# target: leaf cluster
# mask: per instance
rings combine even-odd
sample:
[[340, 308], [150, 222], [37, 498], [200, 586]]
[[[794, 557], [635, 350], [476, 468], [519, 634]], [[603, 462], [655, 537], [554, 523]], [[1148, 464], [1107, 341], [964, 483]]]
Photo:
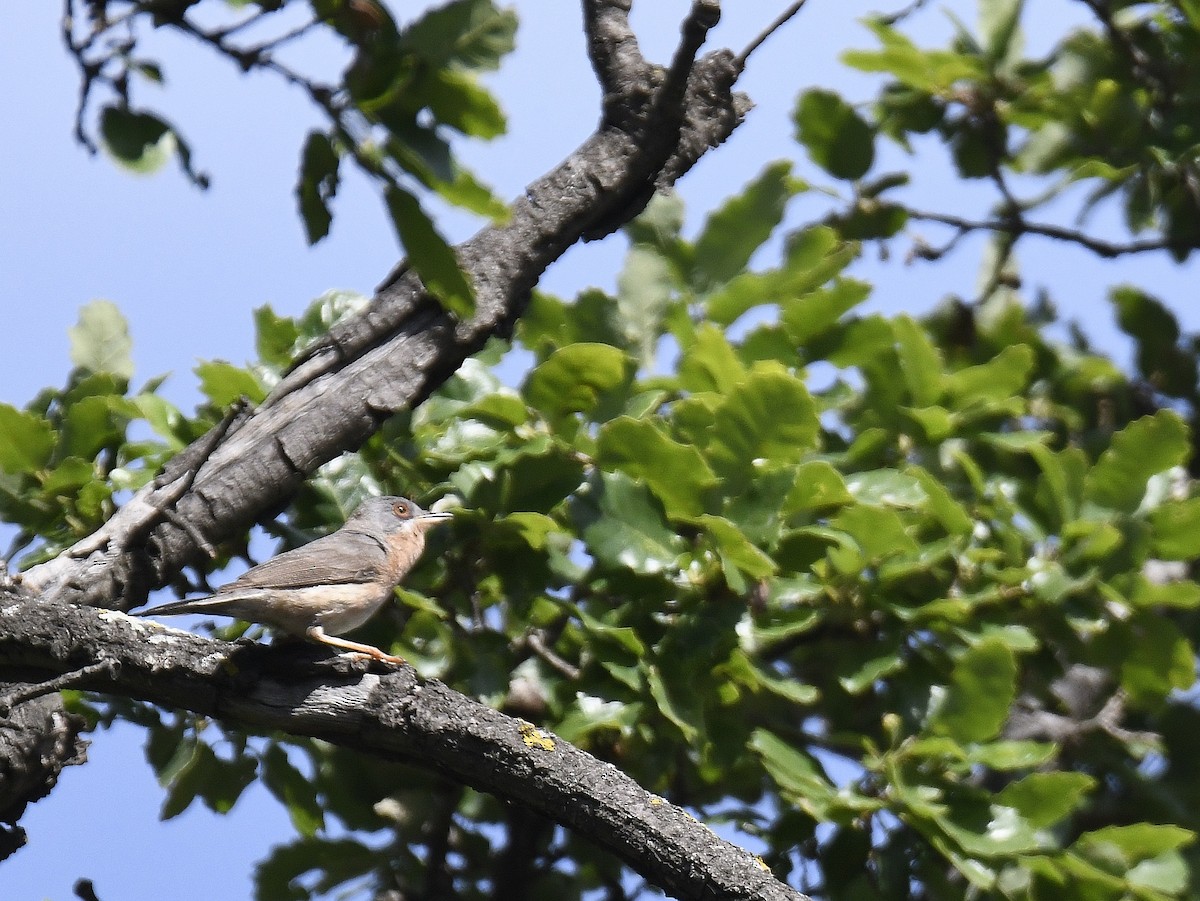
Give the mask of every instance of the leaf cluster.
[[[491, 345], [413, 413], [393, 419], [360, 452], [327, 465], [306, 486], [279, 532], [287, 544], [342, 518], [369, 491], [458, 497], [463, 507], [366, 638], [404, 653], [423, 672], [554, 731], [713, 822], [733, 822], [777, 873], [816, 893], [892, 896], [917, 883], [931, 897], [963, 894], [1175, 897], [1185, 890], [1192, 861], [1195, 710], [1183, 693], [1194, 682], [1194, 633], [1200, 590], [1184, 575], [1196, 555], [1200, 506], [1189, 477], [1192, 395], [1168, 408], [1082, 342], [1063, 346], [1007, 292], [980, 308], [949, 306], [922, 320], [857, 312], [871, 288], [844, 273], [860, 250], [821, 225], [783, 234], [777, 267], [746, 269], [800, 184], [778, 163], [712, 214], [694, 241], [682, 237], [678, 202], [662, 199], [628, 229], [631, 249], [615, 296], [592, 288], [570, 302], [537, 294], [510, 347]], [[289, 808], [300, 835], [260, 867], [260, 897], [305, 898], [342, 886], [450, 885], [460, 897], [477, 897], [513, 863], [494, 835], [531, 849], [523, 884], [572, 896], [622, 880], [614, 862], [559, 830], [424, 773], [313, 743], [229, 736], [210, 723], [139, 712], [151, 722], [149, 754], [169, 788], [166, 816], [198, 800], [224, 811], [256, 776]], [[331, 295], [297, 321], [258, 310], [260, 365], [201, 367], [202, 388], [216, 402], [272, 380], [295, 349], [361, 300]], [[1150, 297], [1124, 287], [1112, 299], [1151, 360], [1194, 372], [1195, 347], [1166, 340], [1147, 323], [1175, 320]], [[532, 361], [518, 388], [504, 385], [495, 369], [514, 350]]]

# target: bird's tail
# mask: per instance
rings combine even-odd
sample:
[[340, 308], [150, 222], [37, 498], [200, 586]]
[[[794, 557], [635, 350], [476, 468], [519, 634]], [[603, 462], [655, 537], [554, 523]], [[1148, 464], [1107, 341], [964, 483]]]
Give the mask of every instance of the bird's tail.
[[218, 599], [210, 595], [209, 597], [181, 600], [134, 612], [129, 615], [136, 616], [147, 616], [170, 615], [210, 612], [215, 605], [222, 602]]

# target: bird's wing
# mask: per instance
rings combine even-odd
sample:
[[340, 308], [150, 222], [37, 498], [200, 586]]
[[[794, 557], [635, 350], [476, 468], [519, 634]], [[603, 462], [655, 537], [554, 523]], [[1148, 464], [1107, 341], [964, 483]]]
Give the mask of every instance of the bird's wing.
[[316, 585], [376, 582], [387, 563], [387, 550], [379, 540], [360, 532], [340, 530], [301, 547], [285, 552], [250, 569], [236, 580], [218, 589], [217, 595], [248, 588], [287, 589]]

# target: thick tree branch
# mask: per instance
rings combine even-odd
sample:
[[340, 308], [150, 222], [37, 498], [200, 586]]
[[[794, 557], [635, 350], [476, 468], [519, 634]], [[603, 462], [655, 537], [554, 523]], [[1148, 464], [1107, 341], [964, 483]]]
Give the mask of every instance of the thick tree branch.
[[253, 732], [279, 731], [326, 740], [356, 750], [422, 766], [521, 805], [567, 827], [610, 850], [647, 879], [678, 898], [795, 899], [804, 897], [775, 879], [759, 860], [721, 839], [680, 808], [648, 792], [615, 768], [522, 720], [507, 717], [438, 683], [419, 679], [411, 668], [369, 670], [304, 644], [281, 648], [219, 642], [121, 614], [7, 595], [0, 598], [0, 677], [24, 680], [70, 678], [79, 687], [194, 711]]
[[[604, 63], [605, 73], [622, 70], [626, 104], [638, 114], [617, 124], [604, 124], [558, 167], [534, 183], [514, 203], [507, 225], [487, 228], [458, 248], [460, 261], [477, 289], [477, 315], [459, 323], [426, 292], [415, 275], [402, 267], [361, 315], [341, 323], [306, 353], [263, 405], [237, 420], [191, 476], [186, 493], [162, 504], [163, 483], [150, 487], [119, 512], [101, 532], [25, 575], [26, 588], [54, 599], [127, 609], [143, 602], [148, 589], [166, 584], [181, 568], [202, 558], [204, 540], [213, 545], [283, 506], [301, 482], [319, 466], [347, 450], [360, 446], [390, 415], [419, 403], [494, 335], [509, 335], [542, 271], [576, 241], [606, 235], [641, 211], [656, 186], [667, 186], [689, 169], [705, 150], [727, 138], [750, 105], [731, 90], [737, 74], [727, 50], [692, 63], [680, 101], [674, 79], [664, 79], [665, 101], [641, 102], [648, 64], [627, 48]], [[671, 71], [680, 71], [716, 17], [714, 0], [697, 0]], [[621, 5], [590, 0], [584, 6], [591, 32], [599, 27], [595, 18]], [[145, 540], [131, 540], [146, 528], [146, 506], [162, 511]], [[173, 467], [164, 484], [176, 484]]]

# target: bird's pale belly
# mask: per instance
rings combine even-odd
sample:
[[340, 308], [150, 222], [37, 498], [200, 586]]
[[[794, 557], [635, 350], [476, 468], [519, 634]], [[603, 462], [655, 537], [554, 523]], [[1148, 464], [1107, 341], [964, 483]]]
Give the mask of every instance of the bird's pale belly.
[[366, 622], [392, 595], [391, 587], [375, 583], [348, 583], [291, 589], [245, 589], [214, 598], [223, 607], [218, 612], [268, 624], [292, 634], [303, 636], [310, 627], [320, 625], [328, 634], [337, 635], [350, 631]]

